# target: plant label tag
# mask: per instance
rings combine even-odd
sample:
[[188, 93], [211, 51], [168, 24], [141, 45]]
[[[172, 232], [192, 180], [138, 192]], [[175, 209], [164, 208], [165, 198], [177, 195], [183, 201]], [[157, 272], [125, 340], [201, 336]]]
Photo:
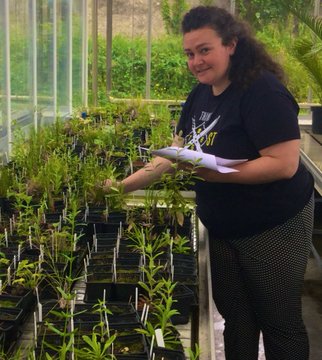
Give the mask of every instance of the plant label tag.
[[162, 330], [160, 329], [155, 329], [155, 334], [157, 345], [160, 347], [165, 347], [164, 339], [163, 337]]

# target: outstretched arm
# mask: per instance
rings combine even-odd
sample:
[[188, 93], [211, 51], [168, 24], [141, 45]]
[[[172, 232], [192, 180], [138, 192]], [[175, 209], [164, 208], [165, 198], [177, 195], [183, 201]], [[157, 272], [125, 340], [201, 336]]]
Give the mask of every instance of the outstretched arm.
[[[170, 160], [160, 157], [155, 157], [147, 164], [142, 168], [137, 171], [124, 179], [119, 183], [123, 188], [124, 193], [132, 192], [133, 191], [144, 188], [150, 185], [155, 181], [161, 178], [162, 174], [166, 172], [171, 172], [172, 168]], [[172, 146], [182, 146], [182, 139], [176, 135], [173, 141]], [[112, 185], [112, 181], [108, 178], [104, 183], [103, 187], [107, 192]]]
[[123, 189], [125, 193], [131, 192], [140, 189], [142, 189], [150, 185], [155, 181], [161, 178], [163, 173], [171, 171], [171, 161], [161, 157], [154, 157], [151, 162], [147, 164], [142, 168], [137, 171], [120, 182], [122, 183]]

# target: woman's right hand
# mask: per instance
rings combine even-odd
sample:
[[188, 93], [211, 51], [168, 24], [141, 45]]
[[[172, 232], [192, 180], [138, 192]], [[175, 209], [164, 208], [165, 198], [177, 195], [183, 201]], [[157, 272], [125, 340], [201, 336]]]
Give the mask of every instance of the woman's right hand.
[[120, 190], [122, 185], [123, 184], [119, 181], [116, 181], [111, 179], [107, 179], [103, 181], [103, 183], [102, 187], [104, 192], [107, 193], [111, 192], [111, 191], [116, 189]]
[[114, 180], [108, 179], [107, 179], [103, 181], [103, 186], [102, 184], [103, 191], [107, 193], [110, 192], [110, 191], [113, 186], [114, 183], [116, 183], [112, 181]]

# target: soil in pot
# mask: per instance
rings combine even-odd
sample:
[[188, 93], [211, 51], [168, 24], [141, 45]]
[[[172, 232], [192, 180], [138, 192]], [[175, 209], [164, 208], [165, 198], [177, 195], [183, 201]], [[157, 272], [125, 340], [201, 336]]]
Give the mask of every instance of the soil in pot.
[[136, 354], [140, 355], [144, 355], [148, 354], [147, 344], [146, 343], [145, 338], [144, 336], [140, 334], [135, 334], [137, 335], [122, 336], [118, 336], [113, 343], [114, 347], [114, 353], [116, 357], [116, 359], [118, 354], [123, 355], [132, 355]]

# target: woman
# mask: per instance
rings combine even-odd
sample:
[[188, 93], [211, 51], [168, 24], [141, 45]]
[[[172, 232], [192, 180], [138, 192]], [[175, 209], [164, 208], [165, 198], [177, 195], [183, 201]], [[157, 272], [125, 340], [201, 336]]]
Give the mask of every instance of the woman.
[[[214, 299], [217, 307], [225, 320], [224, 340], [227, 360], [237, 359], [252, 360], [258, 358], [259, 335], [262, 331], [266, 360], [304, 360], [309, 358], [309, 344], [301, 312], [301, 288], [311, 244], [313, 216], [313, 178], [300, 162], [300, 134], [297, 117], [299, 108], [293, 97], [283, 85], [283, 72], [265, 51], [261, 44], [252, 36], [248, 26], [221, 8], [200, 6], [192, 9], [185, 16], [182, 23], [184, 52], [187, 56], [188, 66], [199, 82], [187, 98], [177, 127], [186, 147], [229, 159], [248, 159], [248, 161], [235, 166], [238, 172], [224, 174], [205, 168], [198, 168], [197, 173], [203, 180], [198, 181], [195, 186], [198, 216], [208, 229]], [[126, 192], [145, 187], [170, 169], [171, 161], [157, 157], [148, 165], [121, 182]], [[177, 145], [180, 137], [176, 136], [173, 145]]]

